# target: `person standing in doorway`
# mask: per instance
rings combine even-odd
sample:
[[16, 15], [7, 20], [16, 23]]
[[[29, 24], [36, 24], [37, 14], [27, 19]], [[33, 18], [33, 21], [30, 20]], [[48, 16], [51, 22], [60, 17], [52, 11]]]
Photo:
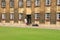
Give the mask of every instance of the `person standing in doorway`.
[[24, 19], [26, 25], [28, 25], [27, 20], [27, 18]]

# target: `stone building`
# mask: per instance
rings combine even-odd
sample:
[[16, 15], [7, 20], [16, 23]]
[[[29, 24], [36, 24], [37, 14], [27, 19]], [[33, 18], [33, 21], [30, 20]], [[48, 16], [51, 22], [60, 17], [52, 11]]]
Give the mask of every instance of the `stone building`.
[[60, 24], [60, 0], [0, 0], [0, 23], [19, 23], [17, 24], [22, 23], [24, 23], [25, 16], [26, 17], [29, 24], [35, 23], [40, 24]]

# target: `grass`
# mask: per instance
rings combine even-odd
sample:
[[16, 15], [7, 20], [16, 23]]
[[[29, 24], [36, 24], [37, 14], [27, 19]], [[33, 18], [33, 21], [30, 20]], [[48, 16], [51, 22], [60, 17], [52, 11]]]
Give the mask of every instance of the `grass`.
[[40, 29], [38, 28], [39, 29], [35, 28], [18, 28], [14, 27], [16, 28], [10, 27], [11, 28], [7, 27], [0, 27], [0, 40], [60, 40], [60, 30], [47, 29]]

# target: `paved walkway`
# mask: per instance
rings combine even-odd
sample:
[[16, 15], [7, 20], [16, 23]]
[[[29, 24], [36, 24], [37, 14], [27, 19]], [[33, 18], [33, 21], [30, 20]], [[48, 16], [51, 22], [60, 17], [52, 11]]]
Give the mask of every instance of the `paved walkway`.
[[60, 29], [60, 25], [53, 25], [41, 24], [39, 26], [35, 26], [23, 24], [19, 24], [15, 23], [15, 24], [6, 23], [4, 24], [0, 23], [0, 26], [9, 27], [21, 27], [26, 28], [24, 27], [31, 28], [38, 28], [49, 29]]

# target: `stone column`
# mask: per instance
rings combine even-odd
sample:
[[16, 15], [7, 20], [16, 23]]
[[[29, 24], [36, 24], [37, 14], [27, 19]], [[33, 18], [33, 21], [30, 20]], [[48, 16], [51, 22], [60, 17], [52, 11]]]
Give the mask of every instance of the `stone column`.
[[[0, 6], [0, 23], [2, 18], [1, 17], [1, 4]], [[1, 3], [1, 1], [2, 0], [0, 0], [0, 5]]]
[[57, 11], [56, 7], [57, 9], [56, 0], [51, 0], [51, 14], [50, 23], [52, 24], [56, 24], [56, 9]]
[[9, 0], [6, 0], [6, 22], [10, 22], [9, 16], [10, 17], [9, 13], [10, 11], [9, 4]]
[[18, 23], [18, 0], [14, 0], [14, 22], [17, 23]]
[[34, 17], [34, 12], [35, 14], [34, 10], [35, 12], [34, 8], [35, 10], [34, 5], [34, 0], [32, 0], [32, 6], [31, 11], [32, 9], [31, 18], [32, 24], [35, 22]]
[[43, 23], [44, 25], [45, 21], [45, 15], [44, 17], [45, 13], [45, 0], [40, 0], [41, 4], [40, 2], [40, 23]]
[[23, 8], [24, 6], [23, 18], [23, 23], [26, 16], [26, 0], [23, 0], [23, 6], [24, 4]]

